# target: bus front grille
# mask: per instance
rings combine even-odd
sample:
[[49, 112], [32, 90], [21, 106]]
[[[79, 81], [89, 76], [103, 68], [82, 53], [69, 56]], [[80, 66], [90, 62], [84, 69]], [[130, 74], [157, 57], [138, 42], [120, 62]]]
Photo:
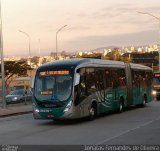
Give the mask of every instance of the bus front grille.
[[38, 107], [47, 108], [56, 108], [61, 107], [65, 104], [62, 102], [55, 102], [47, 101], [43, 102], [45, 101], [41, 102], [39, 101], [36, 103], [40, 106]]

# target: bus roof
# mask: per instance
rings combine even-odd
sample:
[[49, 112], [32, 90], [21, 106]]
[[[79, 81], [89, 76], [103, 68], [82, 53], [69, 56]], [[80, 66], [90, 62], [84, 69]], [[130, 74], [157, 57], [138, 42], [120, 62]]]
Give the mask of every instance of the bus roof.
[[107, 66], [105, 65], [109, 66], [120, 67], [125, 67], [125, 66], [124, 62], [119, 61], [105, 60], [98, 59], [82, 58], [76, 58], [78, 59], [73, 59], [59, 60], [43, 64], [43, 65], [38, 68], [38, 70], [48, 70], [46, 69], [51, 70], [53, 68], [55, 69], [64, 68], [62, 69], [67, 68], [75, 68], [79, 66], [92, 65], [96, 66], [96, 64], [100, 66]]
[[[77, 59], [72, 59], [60, 60], [54, 61], [47, 63], [44, 64], [40, 66], [37, 70], [37, 71], [41, 71], [52, 70], [54, 68], [55, 70], [62, 69], [75, 69], [77, 67], [94, 66], [96, 67], [97, 65], [98, 67], [103, 66], [114, 67], [125, 68], [125, 63], [121, 61], [105, 60], [99, 59], [83, 58], [75, 58]], [[152, 71], [152, 69], [150, 67], [138, 64], [130, 63], [130, 65], [131, 69], [148, 70]]]
[[144, 70], [148, 70], [152, 71], [152, 68], [151, 68], [147, 66], [142, 65], [140, 64], [130, 63], [131, 69], [137, 69]]

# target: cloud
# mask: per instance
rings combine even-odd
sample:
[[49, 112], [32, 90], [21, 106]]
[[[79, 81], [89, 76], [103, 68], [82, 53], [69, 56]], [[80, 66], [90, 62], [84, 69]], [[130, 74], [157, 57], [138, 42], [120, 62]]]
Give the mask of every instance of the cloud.
[[[158, 40], [158, 32], [156, 31], [143, 31], [141, 32], [133, 33], [129, 34], [125, 34], [110, 36], [93, 36], [81, 37], [73, 41], [69, 41], [68, 43], [70, 43], [74, 44], [75, 48], [79, 49], [85, 49], [83, 50], [89, 49], [93, 49], [97, 47], [113, 45], [122, 45], [120, 46], [127, 45], [141, 45], [145, 44], [156, 43]], [[83, 45], [83, 48], [82, 47]]]
[[90, 16], [90, 18], [97, 19], [103, 19], [108, 18], [106, 19], [111, 19], [113, 20], [115, 18], [122, 18], [122, 20], [128, 19], [126, 20], [131, 21], [133, 20], [134, 17], [135, 20], [139, 20], [137, 14], [138, 16], [137, 12], [140, 11], [145, 12], [149, 12], [153, 14], [158, 16], [160, 12], [160, 4], [157, 4], [153, 6], [148, 6], [144, 5], [142, 6], [137, 4], [136, 6], [136, 3], [133, 5], [129, 3], [123, 3], [121, 4], [115, 4], [104, 8], [100, 10], [100, 9], [97, 11], [93, 12]]
[[71, 27], [65, 30], [87, 30], [92, 29], [90, 27], [86, 26], [75, 26]]

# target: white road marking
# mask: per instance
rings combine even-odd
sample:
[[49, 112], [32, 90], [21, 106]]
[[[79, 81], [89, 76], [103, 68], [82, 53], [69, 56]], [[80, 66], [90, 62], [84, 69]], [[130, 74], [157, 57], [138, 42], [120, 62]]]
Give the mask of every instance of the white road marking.
[[135, 130], [148, 125], [156, 121], [160, 120], [160, 117], [159, 117], [155, 119], [147, 122], [136, 127], [129, 130], [127, 130], [117, 135], [103, 140], [98, 142], [99, 143], [94, 144], [96, 145], [100, 145], [114, 139], [128, 133]]

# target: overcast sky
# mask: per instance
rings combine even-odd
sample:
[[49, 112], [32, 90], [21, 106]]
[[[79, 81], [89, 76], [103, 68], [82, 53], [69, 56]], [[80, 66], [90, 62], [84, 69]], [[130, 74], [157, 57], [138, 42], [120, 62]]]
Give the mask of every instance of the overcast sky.
[[31, 49], [32, 55], [38, 55], [38, 48], [41, 47], [41, 54], [50, 54], [50, 52], [55, 52], [56, 46], [56, 31], [66, 24], [67, 26], [58, 33], [58, 51], [61, 52], [62, 50], [69, 51], [91, 50], [100, 47], [115, 45], [136, 45], [154, 43], [158, 43], [158, 29], [159, 31], [158, 21], [151, 16], [137, 13], [139, 11], [151, 13], [160, 18], [160, 0], [86, 0], [1, 0], [2, 13], [3, 29], [4, 52], [5, 56], [12, 55], [28, 55], [28, 41], [27, 36], [17, 30], [21, 30], [29, 34], [31, 38]]

